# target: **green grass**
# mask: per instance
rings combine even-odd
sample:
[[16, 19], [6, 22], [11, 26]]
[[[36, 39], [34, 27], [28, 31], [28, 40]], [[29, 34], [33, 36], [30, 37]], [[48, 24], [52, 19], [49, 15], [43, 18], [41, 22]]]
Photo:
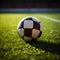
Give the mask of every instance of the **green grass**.
[[[40, 17], [41, 14], [34, 14], [36, 13], [32, 14], [0, 14], [0, 60], [60, 60], [60, 48], [59, 50], [60, 46], [60, 23], [59, 23], [52, 21], [49, 20], [44, 18]], [[41, 21], [42, 25], [42, 30], [43, 32], [40, 38], [35, 42], [28, 42], [30, 43], [25, 42], [22, 38], [21, 40], [21, 36], [20, 38], [17, 32], [17, 28], [18, 22], [23, 18], [27, 16], [32, 16], [37, 18]], [[54, 14], [56, 13], [52, 14], [54, 13], [50, 14], [42, 14], [43, 15], [51, 17], [55, 19], [55, 18], [60, 20], [60, 14]]]

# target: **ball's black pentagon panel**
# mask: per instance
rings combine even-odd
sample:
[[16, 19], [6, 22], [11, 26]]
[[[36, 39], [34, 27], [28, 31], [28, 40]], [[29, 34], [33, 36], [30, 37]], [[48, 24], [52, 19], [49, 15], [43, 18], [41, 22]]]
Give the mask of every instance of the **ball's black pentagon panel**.
[[32, 33], [32, 29], [24, 29], [24, 36], [31, 37]]
[[31, 17], [27, 18], [25, 19], [27, 20], [33, 20], [33, 18]]
[[18, 29], [23, 28], [24, 24], [24, 21], [20, 22], [19, 21], [18, 28]]
[[42, 31], [40, 31], [40, 32], [37, 38], [38, 38], [42, 35]]
[[35, 21], [34, 20], [33, 25], [34, 23], [33, 28], [36, 29], [40, 30], [40, 23], [39, 23]]

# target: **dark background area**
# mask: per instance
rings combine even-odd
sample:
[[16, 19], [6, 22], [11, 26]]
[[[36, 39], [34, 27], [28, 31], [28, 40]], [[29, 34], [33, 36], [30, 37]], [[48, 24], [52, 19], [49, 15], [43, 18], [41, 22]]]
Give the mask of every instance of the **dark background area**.
[[60, 8], [60, 4], [59, 0], [4, 0], [0, 1], [0, 8]]

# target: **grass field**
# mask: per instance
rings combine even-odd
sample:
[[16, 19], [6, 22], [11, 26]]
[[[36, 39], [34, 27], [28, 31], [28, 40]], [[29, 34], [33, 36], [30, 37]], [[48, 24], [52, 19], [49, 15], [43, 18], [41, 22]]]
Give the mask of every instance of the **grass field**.
[[[25, 14], [27, 13], [23, 14], [16, 14], [18, 13], [14, 14], [16, 13], [12, 14], [14, 13], [8, 14], [9, 13], [5, 14], [0, 14], [0, 60], [60, 60], [60, 23], [58, 22], [48, 20], [47, 18], [41, 17], [41, 15], [47, 16], [51, 18], [53, 18], [59, 20], [60, 20], [60, 14], [56, 13], [57, 14], [53, 13], [52, 14], [50, 13], [44, 14], [40, 13], [42, 14], [38, 13], [40, 14], [36, 13], [35, 15], [35, 13], [29, 14], [30, 13]], [[32, 16], [37, 18], [41, 21], [42, 25], [42, 30], [43, 32], [40, 38], [35, 42], [28, 42], [30, 43], [25, 42], [22, 38], [21, 40], [21, 36], [20, 38], [17, 32], [17, 28], [18, 22], [23, 18], [27, 16]]]

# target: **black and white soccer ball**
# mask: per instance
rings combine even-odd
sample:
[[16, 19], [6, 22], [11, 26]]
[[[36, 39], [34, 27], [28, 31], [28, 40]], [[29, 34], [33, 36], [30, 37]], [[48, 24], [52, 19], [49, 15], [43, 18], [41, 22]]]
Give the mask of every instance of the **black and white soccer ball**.
[[19, 35], [23, 38], [21, 39], [24, 39], [26, 41], [32, 41], [33, 39], [33, 41], [38, 39], [41, 35], [42, 34], [41, 23], [38, 19], [34, 17], [29, 16], [27, 17], [26, 17], [19, 21], [21, 22], [18, 23], [18, 27], [17, 27]]

